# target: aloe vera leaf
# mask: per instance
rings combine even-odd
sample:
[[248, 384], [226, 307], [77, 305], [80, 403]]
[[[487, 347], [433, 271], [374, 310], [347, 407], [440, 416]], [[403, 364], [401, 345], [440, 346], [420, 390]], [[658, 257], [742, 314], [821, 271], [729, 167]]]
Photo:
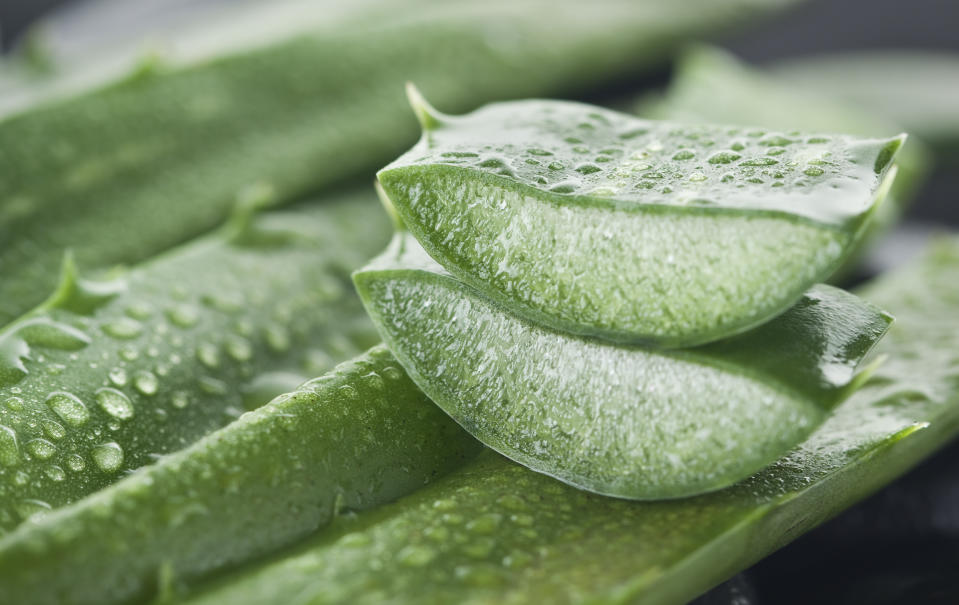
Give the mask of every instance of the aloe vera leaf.
[[[118, 480], [126, 472], [154, 461], [155, 457], [181, 448], [243, 413], [249, 389], [260, 390], [281, 371], [315, 375], [360, 352], [378, 340], [349, 284], [349, 271], [362, 264], [376, 243], [388, 240], [389, 227], [373, 197], [363, 193], [292, 211], [257, 216], [241, 213], [227, 231], [171, 251], [108, 282], [86, 282], [69, 269], [57, 293], [43, 306], [3, 329], [0, 339], [0, 431], [4, 440], [0, 480], [0, 528], [7, 531], [25, 519], [76, 500]], [[249, 404], [262, 405], [273, 396]]]
[[358, 511], [391, 501], [420, 487], [474, 457], [482, 447], [424, 396], [385, 348], [379, 347], [241, 417], [186, 449], [172, 454], [94, 495], [34, 523], [27, 523], [0, 540], [0, 601], [7, 603], [109, 604], [152, 596], [163, 573], [181, 584], [216, 569], [244, 562], [308, 535], [345, 510]]
[[[639, 112], [646, 117], [682, 121], [710, 121], [778, 129], [797, 129], [848, 133], [866, 136], [894, 135], [905, 128], [881, 116], [870, 113], [868, 105], [847, 103], [825, 91], [812, 89], [801, 82], [778, 79], [771, 72], [751, 68], [723, 50], [711, 47], [699, 46], [690, 49], [680, 57], [673, 80], [664, 95], [654, 101], [640, 103]], [[915, 140], [910, 130], [910, 141], [896, 157], [897, 174], [886, 200], [879, 208], [866, 235], [862, 239], [857, 251], [845, 262], [843, 274], [854, 265], [863, 251], [897, 221], [913, 197], [932, 164], [932, 159], [922, 140]]]
[[596, 496], [568, 487], [491, 454], [396, 503], [351, 519], [341, 518], [312, 542], [205, 585], [188, 604], [287, 602], [308, 603], [461, 603], [633, 603], [669, 605], [683, 603], [770, 553], [895, 478], [959, 432], [959, 237], [941, 241], [926, 258], [868, 287], [860, 294], [896, 311], [898, 320], [878, 348], [890, 360], [798, 448], [749, 480], [725, 490], [688, 499], [652, 502], [632, 502]]
[[660, 0], [639, 12], [631, 2], [606, 0], [584, 13], [577, 4], [500, 2], [393, 6], [385, 18], [375, 11], [353, 18], [350, 26], [319, 28], [180, 65], [146, 60], [122, 78], [81, 95], [30, 107], [0, 120], [0, 275], [0, 325], [39, 303], [50, 288], [63, 248], [72, 247], [83, 266], [96, 267], [138, 262], [217, 225], [227, 213], [237, 192], [255, 180], [271, 183], [280, 203], [384, 164], [415, 137], [414, 125], [403, 107], [400, 90], [405, 79], [414, 78], [450, 107], [465, 109], [488, 99], [562, 92], [576, 86], [586, 87], [658, 62], [669, 49], [702, 30], [740, 21], [785, 4], [784, 0], [701, 2], [702, 10], [689, 15]]
[[833, 54], [796, 59], [773, 64], [767, 68], [767, 73], [784, 83], [836, 97], [895, 122], [942, 151], [956, 155], [959, 151], [959, 110], [955, 104], [959, 94], [959, 53], [899, 50]]
[[532, 469], [596, 493], [636, 499], [680, 497], [720, 489], [757, 472], [800, 443], [861, 380], [854, 372], [858, 364], [885, 332], [892, 318], [855, 296], [825, 285], [811, 289], [790, 309], [768, 323], [732, 339], [692, 350], [664, 352], [591, 340], [543, 328], [508, 313], [474, 289], [446, 273], [407, 235], [397, 236], [388, 252], [354, 275], [360, 295], [384, 340], [425, 393], [481, 442]]
[[690, 346], [716, 340], [758, 325], [791, 306], [808, 287], [830, 276], [853, 247], [888, 185], [887, 174], [903, 138], [873, 139], [779, 133], [709, 125], [688, 126], [642, 120], [589, 105], [552, 101], [528, 101], [494, 104], [460, 118], [439, 115], [411, 89], [411, 101], [425, 129], [418, 145], [378, 173], [379, 181], [405, 225], [444, 268], [518, 314], [562, 331], [662, 346]]

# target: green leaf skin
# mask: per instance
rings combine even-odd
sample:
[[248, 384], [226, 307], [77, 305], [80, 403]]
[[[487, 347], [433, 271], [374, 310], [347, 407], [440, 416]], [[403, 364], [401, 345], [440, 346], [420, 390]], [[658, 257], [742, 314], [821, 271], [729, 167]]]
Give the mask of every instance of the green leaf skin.
[[227, 425], [188, 448], [171, 455], [96, 494], [34, 523], [27, 523], [0, 540], [0, 602], [106, 605], [154, 595], [163, 574], [179, 584], [214, 570], [241, 563], [308, 535], [345, 510], [365, 510], [409, 493], [467, 461], [483, 448], [425, 397], [385, 348], [378, 347]]
[[856, 385], [855, 367], [885, 332], [892, 318], [852, 295], [827, 286], [817, 286], [806, 293], [795, 306], [764, 325], [732, 339], [692, 350], [662, 352], [597, 341], [544, 329], [511, 314], [441, 269], [409, 236], [399, 235], [384, 255], [353, 276], [361, 297], [384, 340], [423, 391], [455, 420], [486, 445], [532, 469], [596, 493], [634, 499], [676, 498], [716, 490], [741, 480], [767, 466], [806, 438]]
[[378, 173], [378, 179], [402, 220], [432, 256], [449, 271], [518, 314], [561, 331], [668, 347], [690, 346], [717, 340], [759, 325], [792, 305], [807, 288], [829, 276], [851, 250], [883, 195], [889, 166], [904, 137], [878, 140], [775, 132], [710, 125], [686, 125], [642, 120], [593, 106], [555, 101], [528, 101], [493, 104], [461, 118], [438, 115], [412, 92], [414, 109], [434, 116], [418, 145]]
[[[878, 115], [870, 113], [870, 105], [862, 103], [848, 103], [824, 90], [817, 90], [798, 79], [791, 81], [774, 77], [776, 73], [752, 68], [719, 48], [697, 46], [682, 54], [669, 87], [661, 97], [640, 103], [639, 114], [649, 118], [683, 121], [709, 121], [776, 129], [798, 129], [822, 132], [840, 132], [864, 136], [893, 135], [904, 130], [914, 134], [912, 130]], [[859, 248], [845, 264], [843, 273], [855, 263], [859, 253], [896, 222], [934, 163], [922, 140], [911, 139], [896, 157], [898, 171], [886, 200], [878, 209], [867, 234], [863, 237]]]
[[646, 605], [679, 605], [779, 548], [899, 475], [959, 432], [959, 238], [942, 241], [930, 255], [860, 293], [897, 312], [897, 321], [878, 349], [891, 358], [805, 442], [775, 464], [735, 487], [707, 495], [675, 501], [631, 502], [600, 497], [565, 486], [491, 454], [394, 504], [351, 519], [341, 518], [312, 542], [257, 565], [226, 576], [185, 602], [190, 605], [284, 603], [418, 604], [631, 603]]
[[959, 96], [959, 53], [915, 51], [900, 50], [834, 54], [792, 60], [774, 64], [768, 68], [768, 73], [782, 82], [839, 98], [890, 119], [931, 144], [939, 151], [949, 154], [954, 158], [959, 157], [959, 110], [955, 101]]
[[72, 247], [82, 267], [137, 263], [220, 224], [240, 192], [252, 183], [264, 182], [272, 187], [278, 204], [383, 165], [415, 139], [415, 125], [403, 103], [401, 89], [405, 79], [414, 79], [446, 105], [463, 111], [490, 99], [564, 93], [639, 71], [661, 61], [671, 49], [704, 30], [743, 21], [789, 3], [784, 0], [697, 1], [698, 11], [677, 11], [672, 1], [656, 0], [645, 11], [624, 0], [604, 0], [584, 12], [579, 4], [566, 0], [567, 9], [553, 2], [413, 3], [385, 9], [376, 1], [368, 12], [359, 10], [347, 26], [328, 25], [181, 64], [145, 60], [122, 78], [84, 94], [38, 104], [0, 118], [0, 326], [40, 303], [54, 284], [55, 270], [65, 248]]
[[120, 479], [124, 473], [154, 462], [157, 456], [178, 450], [275, 396], [277, 385], [302, 382], [296, 375], [314, 376], [379, 341], [349, 283], [349, 272], [363, 263], [376, 245], [387, 241], [390, 228], [372, 195], [361, 194], [258, 217], [244, 211], [221, 233], [182, 247], [129, 271], [111, 282], [84, 282], [68, 268], [60, 288], [45, 305], [2, 330], [0, 341], [0, 529], [7, 531], [26, 519], [77, 500]]

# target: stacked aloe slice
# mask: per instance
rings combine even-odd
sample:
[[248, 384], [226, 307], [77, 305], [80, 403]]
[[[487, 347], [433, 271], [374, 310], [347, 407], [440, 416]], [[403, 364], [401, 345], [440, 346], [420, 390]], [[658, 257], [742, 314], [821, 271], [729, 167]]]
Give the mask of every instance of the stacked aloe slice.
[[387, 251], [353, 278], [383, 338], [418, 386], [454, 419], [485, 444], [532, 469], [597, 493], [635, 499], [682, 497], [718, 489], [753, 475], [799, 444], [862, 383], [875, 363], [862, 363], [893, 320], [888, 314], [851, 294], [818, 283], [828, 278], [855, 248], [895, 175], [893, 161], [904, 137], [880, 139], [648, 121], [581, 104], [547, 101], [497, 103], [460, 118], [441, 115], [410, 88], [410, 99], [425, 131], [418, 145], [378, 174], [382, 190], [403, 227]]

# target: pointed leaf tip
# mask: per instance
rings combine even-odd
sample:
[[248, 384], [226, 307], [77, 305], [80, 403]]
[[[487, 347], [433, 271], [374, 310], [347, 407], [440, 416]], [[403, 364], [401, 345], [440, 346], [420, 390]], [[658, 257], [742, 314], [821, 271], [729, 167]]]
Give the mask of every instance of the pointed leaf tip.
[[428, 131], [433, 130], [443, 125], [446, 120], [446, 116], [434, 108], [425, 98], [422, 94], [412, 82], [407, 82], [405, 88], [408, 100], [423, 130]]
[[881, 174], [886, 167], [891, 163], [908, 137], [907, 133], [902, 133], [890, 139], [880, 152], [876, 159], [874, 170], [877, 174]]

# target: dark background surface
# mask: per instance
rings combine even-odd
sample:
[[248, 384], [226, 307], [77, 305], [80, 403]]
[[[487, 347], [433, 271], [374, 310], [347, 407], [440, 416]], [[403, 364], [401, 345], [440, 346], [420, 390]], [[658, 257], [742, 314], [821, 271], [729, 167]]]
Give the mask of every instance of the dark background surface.
[[[959, 604], [959, 443], [953, 444], [898, 481], [697, 600], [697, 605], [780, 605], [826, 603], [892, 605]], [[959, 51], [959, 0], [817, 0], [808, 2], [761, 24], [719, 40], [720, 44], [752, 63], [831, 51], [904, 48]], [[924, 188], [906, 218], [914, 224], [959, 228], [959, 165], [940, 165]], [[65, 0], [0, 0], [0, 26], [4, 48], [8, 48], [31, 20]], [[626, 83], [621, 92], [637, 91], [644, 83]]]

